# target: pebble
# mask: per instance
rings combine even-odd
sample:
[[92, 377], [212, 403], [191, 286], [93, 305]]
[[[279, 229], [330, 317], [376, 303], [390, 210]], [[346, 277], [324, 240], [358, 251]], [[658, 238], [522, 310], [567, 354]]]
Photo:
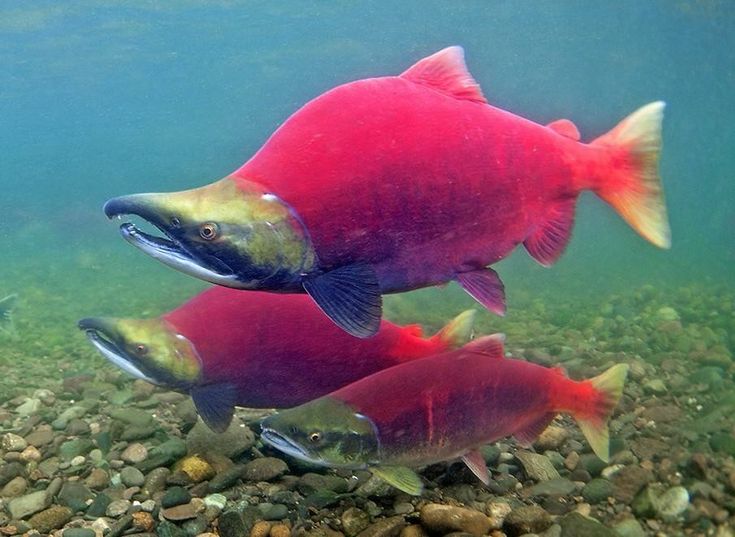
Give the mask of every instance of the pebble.
[[93, 490], [103, 490], [108, 486], [110, 482], [110, 478], [107, 472], [100, 468], [94, 468], [90, 473], [85, 480], [86, 485]]
[[288, 510], [287, 506], [280, 504], [274, 504], [267, 502], [265, 502], [258, 505], [257, 507], [260, 513], [264, 520], [270, 521], [279, 520], [285, 519], [288, 515]]
[[97, 495], [89, 506], [86, 512], [87, 516], [94, 518], [104, 516], [106, 513], [108, 507], [113, 500], [106, 494], [101, 493]]
[[520, 450], [516, 453], [516, 457], [520, 462], [527, 476], [531, 479], [538, 481], [543, 481], [560, 478], [560, 474], [546, 456], [534, 453], [524, 450]]
[[174, 467], [174, 471], [180, 471], [186, 474], [193, 483], [199, 483], [203, 481], [211, 479], [216, 473], [213, 467], [203, 458], [196, 455], [192, 455], [180, 460]]
[[7, 433], [2, 437], [2, 441], [0, 441], [0, 445], [3, 450], [11, 452], [21, 452], [27, 447], [28, 443], [23, 437], [13, 433]]
[[272, 525], [269, 532], [269, 537], [290, 537], [291, 533], [291, 529], [287, 524], [281, 523], [277, 523]]
[[42, 455], [38, 448], [32, 445], [25, 447], [20, 454], [20, 460], [24, 462], [37, 462], [42, 459]]
[[310, 472], [302, 475], [298, 482], [297, 487], [300, 492], [305, 495], [317, 491], [330, 491], [336, 493], [347, 493], [349, 484], [344, 478], [330, 474], [326, 475], [313, 473]]
[[29, 520], [29, 525], [41, 533], [49, 533], [54, 530], [60, 528], [71, 519], [73, 512], [67, 507], [55, 505], [32, 516]]
[[88, 528], [66, 528], [62, 533], [62, 537], [96, 537], [96, 533], [94, 529]]
[[121, 516], [127, 513], [131, 505], [131, 501], [122, 499], [113, 501], [108, 505], [105, 512], [108, 517], [116, 518]]
[[82, 482], [76, 481], [66, 481], [63, 485], [58, 495], [57, 500], [60, 505], [67, 506], [74, 512], [84, 511], [87, 507], [87, 502], [95, 497], [93, 494]]
[[601, 478], [595, 478], [585, 485], [581, 492], [583, 498], [592, 505], [597, 504], [607, 500], [607, 498], [613, 495], [614, 488], [612, 484], [609, 480]]
[[667, 522], [674, 522], [682, 515], [689, 505], [689, 494], [686, 488], [678, 485], [667, 490], [662, 494], [653, 500], [653, 507], [658, 517]]
[[131, 464], [135, 464], [143, 462], [148, 456], [148, 450], [143, 444], [135, 442], [137, 443], [132, 443], [127, 446], [120, 455], [120, 459], [125, 462]]
[[253, 460], [245, 464], [243, 475], [243, 479], [250, 481], [270, 481], [279, 477], [288, 471], [288, 466], [283, 460], [272, 457], [265, 457]]
[[613, 485], [613, 494], [615, 499], [623, 503], [628, 504], [632, 501], [635, 496], [645, 485], [653, 480], [653, 476], [652, 472], [637, 465], [633, 465], [624, 467], [612, 475], [610, 479]]
[[184, 504], [178, 504], [174, 506], [162, 509], [161, 511], [161, 515], [168, 520], [179, 521], [195, 518], [200, 511], [199, 504], [193, 502], [189, 502]]
[[645, 537], [645, 531], [639, 522], [633, 518], [628, 518], [612, 526], [614, 530], [618, 535], [620, 537]]
[[505, 517], [503, 529], [509, 537], [515, 537], [530, 533], [539, 533], [544, 531], [550, 527], [552, 522], [551, 517], [544, 509], [536, 505], [525, 505], [514, 509]]
[[242, 477], [244, 473], [244, 465], [235, 465], [230, 468], [219, 473], [212, 478], [209, 483], [209, 489], [213, 492], [221, 492], [235, 485]]
[[49, 444], [53, 442], [54, 436], [54, 431], [48, 428], [42, 428], [40, 427], [35, 430], [27, 435], [25, 439], [29, 445], [39, 448]]
[[534, 443], [535, 446], [542, 451], [551, 450], [559, 450], [569, 437], [569, 432], [566, 428], [553, 425], [549, 425], [539, 436]]
[[45, 491], [36, 491], [29, 494], [12, 499], [7, 506], [8, 511], [13, 519], [23, 519], [27, 517], [43, 510], [50, 506], [51, 500], [48, 496]]
[[145, 481], [145, 477], [141, 471], [134, 467], [130, 466], [126, 466], [121, 470], [120, 475], [120, 479], [123, 484], [128, 487], [139, 487], [143, 485]]
[[490, 528], [490, 520], [484, 513], [460, 507], [440, 504], [429, 504], [420, 509], [420, 520], [422, 525], [431, 532], [444, 533], [455, 531], [465, 532], [479, 537], [487, 533]]
[[370, 525], [370, 515], [361, 509], [354, 507], [350, 507], [343, 512], [340, 518], [342, 525], [342, 529], [347, 537], [354, 537]]
[[[233, 510], [229, 510], [224, 512], [219, 516], [218, 521], [219, 533], [221, 537], [242, 537], [247, 535], [245, 525], [242, 516], [238, 511]], [[270, 528], [270, 524], [266, 523], [268, 526], [268, 531]], [[267, 537], [267, 532], [265, 536]]]
[[577, 512], [573, 512], [566, 515], [560, 519], [559, 523], [562, 529], [562, 535], [565, 537], [620, 537], [615, 531], [606, 527], [596, 520], [584, 516]]
[[381, 519], [376, 521], [358, 534], [357, 537], [398, 537], [403, 529], [407, 524], [403, 518], [403, 517], [398, 516]]
[[237, 417], [233, 417], [231, 424], [223, 434], [214, 434], [200, 419], [187, 434], [186, 441], [186, 448], [189, 454], [221, 454], [233, 460], [252, 447], [255, 443], [255, 434]]
[[188, 490], [179, 486], [175, 486], [167, 489], [161, 500], [162, 507], [167, 508], [185, 504], [191, 501], [192, 497]]
[[20, 476], [16, 476], [6, 483], [4, 487], [0, 491], [0, 497], [7, 498], [14, 498], [23, 494], [26, 490], [28, 486], [28, 482], [24, 477]]

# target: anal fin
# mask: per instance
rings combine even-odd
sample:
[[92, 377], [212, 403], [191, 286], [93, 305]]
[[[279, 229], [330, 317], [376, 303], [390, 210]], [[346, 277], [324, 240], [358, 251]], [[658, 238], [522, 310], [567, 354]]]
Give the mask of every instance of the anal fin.
[[488, 486], [490, 482], [490, 477], [486, 463], [480, 451], [475, 449], [466, 453], [462, 456], [462, 460], [478, 479]]
[[506, 308], [505, 303], [505, 295], [504, 286], [496, 271], [488, 267], [486, 268], [460, 273], [455, 278], [463, 289], [487, 309], [501, 316], [505, 315]]
[[548, 207], [543, 219], [536, 228], [525, 240], [523, 244], [530, 255], [539, 263], [544, 266], [550, 266], [561, 256], [570, 238], [574, 220], [574, 213], [576, 198], [572, 198], [557, 202]]
[[375, 335], [379, 330], [382, 312], [382, 299], [379, 283], [374, 270], [369, 265], [349, 265], [322, 274], [306, 277], [303, 282], [303, 288], [330, 319], [341, 328], [352, 335], [359, 338], [366, 338]]
[[525, 448], [528, 448], [548, 426], [557, 414], [552, 412], [543, 415], [520, 431], [513, 432], [513, 435], [521, 446]]
[[231, 423], [236, 402], [236, 388], [227, 382], [226, 384], [213, 384], [194, 387], [190, 392], [192, 398], [198, 413], [209, 428], [216, 433], [221, 433], [225, 432]]

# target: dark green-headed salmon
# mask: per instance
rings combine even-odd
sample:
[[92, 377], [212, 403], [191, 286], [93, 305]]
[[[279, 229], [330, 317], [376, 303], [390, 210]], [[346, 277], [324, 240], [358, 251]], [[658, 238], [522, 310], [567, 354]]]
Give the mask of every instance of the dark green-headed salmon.
[[489, 483], [488, 471], [478, 447], [511, 435], [524, 445], [530, 444], [547, 426], [558, 413], [567, 413], [575, 418], [596, 454], [603, 460], [608, 460], [608, 420], [621, 395], [628, 367], [621, 363], [589, 381], [572, 381], [562, 371], [504, 357], [503, 336], [495, 335], [478, 339], [457, 350], [392, 367], [374, 374], [309, 403], [268, 417], [262, 421], [262, 439], [285, 453], [317, 464], [352, 469], [369, 469], [396, 487], [410, 494], [419, 494], [423, 488], [420, 478], [411, 468], [460, 457], [483, 482]]

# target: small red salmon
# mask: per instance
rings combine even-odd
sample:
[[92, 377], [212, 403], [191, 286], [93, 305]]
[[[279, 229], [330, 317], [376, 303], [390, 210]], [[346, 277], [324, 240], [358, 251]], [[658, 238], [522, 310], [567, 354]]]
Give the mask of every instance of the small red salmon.
[[511, 435], [524, 445], [529, 445], [547, 426], [558, 413], [568, 413], [576, 419], [595, 453], [603, 460], [608, 460], [608, 419], [621, 396], [628, 366], [620, 363], [592, 380], [572, 381], [562, 371], [504, 357], [502, 334], [478, 339], [457, 350], [392, 367], [369, 376], [310, 403], [269, 416], [262, 423], [262, 439], [290, 455], [318, 464], [355, 469], [368, 468], [401, 490], [413, 494], [421, 493], [421, 480], [410, 468], [460, 457], [483, 482], [489, 483], [488, 471], [478, 447]]
[[470, 340], [475, 312], [470, 309], [457, 317], [434, 336], [425, 338], [419, 325], [400, 326], [383, 320], [377, 335], [369, 340], [356, 339], [334, 325], [307, 296], [266, 293], [246, 293], [222, 287], [213, 287], [159, 318], [146, 320], [99, 318], [84, 319], [78, 323], [95, 347], [112, 362], [135, 376], [191, 395], [199, 413], [210, 428], [216, 431], [223, 431], [230, 422], [235, 406], [259, 408], [284, 408], [304, 403], [387, 367], [447, 350], [461, 345]]

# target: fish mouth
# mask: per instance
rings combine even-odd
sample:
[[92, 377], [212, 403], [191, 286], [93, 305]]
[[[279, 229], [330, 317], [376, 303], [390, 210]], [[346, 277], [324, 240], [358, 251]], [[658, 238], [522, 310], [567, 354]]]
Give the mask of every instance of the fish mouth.
[[114, 329], [111, 321], [100, 318], [86, 318], [78, 321], [78, 327], [85, 332], [85, 334], [93, 347], [109, 361], [121, 369], [135, 377], [157, 385], [160, 383], [147, 374], [135, 363], [136, 359], [115, 343], [113, 338], [110, 335]]
[[131, 222], [123, 222], [118, 229], [124, 240], [151, 257], [168, 266], [189, 275], [212, 283], [229, 287], [238, 287], [238, 278], [236, 273], [220, 259], [212, 256], [204, 256], [199, 253], [194, 253], [163, 224], [161, 216], [162, 210], [158, 207], [163, 204], [162, 194], [138, 194], [114, 198], [106, 202], [103, 209], [107, 217], [121, 219], [125, 216], [134, 215], [143, 219], [161, 232], [160, 236], [146, 232]]
[[299, 444], [288, 437], [261, 423], [261, 439], [268, 444], [282, 452], [301, 460], [315, 464], [324, 464], [320, 459], [316, 458]]

